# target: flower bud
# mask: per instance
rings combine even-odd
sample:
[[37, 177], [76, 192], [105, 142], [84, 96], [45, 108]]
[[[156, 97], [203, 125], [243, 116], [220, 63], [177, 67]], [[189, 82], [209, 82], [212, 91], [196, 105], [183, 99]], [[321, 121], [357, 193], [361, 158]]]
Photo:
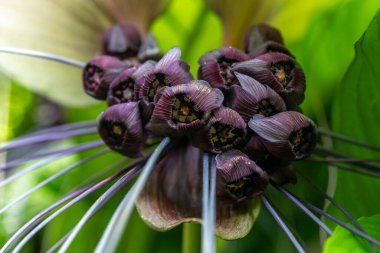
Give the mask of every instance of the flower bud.
[[120, 59], [125, 59], [129, 57], [134, 57], [137, 55], [141, 42], [140, 35], [138, 29], [134, 25], [126, 24], [115, 24], [106, 30], [103, 34], [102, 40], [102, 44], [103, 54], [112, 56], [116, 57]]
[[249, 29], [246, 33], [245, 38], [245, 52], [250, 53], [254, 50], [259, 47], [264, 43], [268, 41], [271, 41], [276, 42], [283, 45], [283, 39], [279, 30], [266, 24], [260, 24], [250, 27]]
[[280, 53], [285, 54], [295, 59], [295, 58], [288, 49], [283, 46], [282, 44], [272, 41], [268, 41], [260, 45], [252, 51], [249, 54], [250, 59], [253, 59], [261, 55], [268, 53], [276, 52]]
[[246, 134], [246, 124], [240, 115], [232, 109], [224, 107], [220, 107], [212, 113], [211, 117], [207, 124], [207, 126], [200, 130], [192, 134], [191, 139], [192, 145], [201, 149], [205, 151], [215, 153], [219, 153], [235, 148], [239, 148], [244, 143]]
[[148, 33], [148, 34], [140, 47], [139, 51], [138, 52], [137, 57], [140, 62], [144, 62], [148, 60], [150, 60], [159, 61], [163, 56], [163, 55], [159, 47], [155, 38], [152, 33]]
[[129, 157], [136, 157], [141, 155], [141, 151], [146, 139], [146, 135], [144, 134], [138, 104], [137, 102], [128, 102], [130, 103], [119, 104], [109, 107], [102, 113], [98, 119], [98, 130], [99, 134], [105, 143], [109, 148]]
[[308, 118], [300, 113], [293, 111], [288, 111], [279, 113], [271, 117], [254, 117], [249, 121], [248, 125], [252, 131], [259, 135], [262, 139], [263, 143], [270, 153], [277, 157], [288, 161], [293, 160], [297, 160], [305, 158], [313, 152], [316, 145], [316, 128], [313, 122]]
[[295, 60], [289, 56], [281, 53], [269, 53], [258, 56], [257, 58], [243, 62], [234, 64], [231, 70], [251, 76], [261, 83], [267, 85], [280, 94], [287, 104], [288, 109], [294, 109], [303, 101], [305, 89], [305, 77], [301, 68]]
[[218, 199], [221, 200], [238, 202], [253, 198], [261, 194], [267, 186], [269, 182], [268, 174], [258, 166], [243, 153], [237, 150], [232, 150], [219, 154], [216, 157], [216, 164], [218, 180], [217, 183], [217, 189]]
[[105, 100], [107, 96], [108, 90], [112, 77], [116, 77], [120, 73], [122, 69], [127, 67], [128, 65], [114, 57], [108, 56], [102, 55], [104, 56], [98, 56], [92, 59], [88, 62], [84, 68], [83, 73], [83, 84], [85, 92], [89, 95], [97, 99]]
[[234, 63], [245, 61], [249, 59], [247, 55], [243, 52], [237, 49], [233, 48], [222, 48], [207, 53], [200, 58], [199, 61], [200, 66], [198, 70], [198, 79], [204, 80], [208, 82], [212, 87], [217, 88], [227, 88], [232, 85], [238, 82], [234, 74], [231, 70], [231, 65]]
[[211, 88], [205, 81], [194, 81], [193, 82], [164, 88], [156, 103], [151, 119], [147, 127], [148, 128], [158, 135], [164, 135], [168, 134], [177, 135], [182, 135], [197, 130], [206, 125], [212, 111], [220, 107], [223, 101], [223, 95], [220, 90]]

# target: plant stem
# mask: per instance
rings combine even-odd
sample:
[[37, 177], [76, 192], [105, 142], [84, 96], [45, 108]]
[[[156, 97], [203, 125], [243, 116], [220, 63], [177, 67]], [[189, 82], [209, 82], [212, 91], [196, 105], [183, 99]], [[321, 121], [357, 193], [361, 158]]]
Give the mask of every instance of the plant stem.
[[183, 232], [182, 253], [189, 253], [200, 252], [201, 238], [201, 227], [199, 224], [191, 223], [184, 223], [183, 226]]

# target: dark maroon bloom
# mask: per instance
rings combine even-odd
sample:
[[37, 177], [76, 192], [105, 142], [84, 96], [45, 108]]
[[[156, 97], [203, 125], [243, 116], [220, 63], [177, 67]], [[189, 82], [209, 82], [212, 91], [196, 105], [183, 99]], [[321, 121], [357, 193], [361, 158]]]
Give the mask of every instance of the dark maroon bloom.
[[152, 33], [148, 33], [148, 34], [145, 38], [138, 52], [137, 57], [140, 62], [144, 62], [148, 60], [150, 60], [159, 61], [163, 56], [163, 55], [157, 43], [157, 42]]
[[123, 59], [130, 57], [135, 57], [139, 50], [141, 44], [141, 40], [140, 35], [138, 29], [134, 25], [126, 24], [115, 24], [109, 28], [103, 33], [102, 44], [103, 54], [109, 55]]
[[126, 69], [119, 74], [112, 82], [109, 88], [109, 92], [107, 97], [107, 101], [108, 105], [111, 105], [133, 101], [137, 101], [139, 98], [139, 81], [143, 78], [145, 74], [151, 72], [155, 66], [155, 62], [151, 61], [148, 61], [143, 64], [137, 67], [133, 67]]
[[247, 155], [237, 150], [230, 150], [216, 156], [216, 165], [218, 177], [217, 189], [218, 199], [237, 202], [238, 201], [243, 201], [260, 195], [266, 188], [269, 182], [269, 178], [268, 174], [255, 164], [255, 162], [249, 159]]
[[161, 135], [171, 134], [176, 135], [180, 135], [197, 130], [206, 125], [212, 111], [220, 107], [223, 101], [223, 95], [220, 90], [211, 88], [205, 81], [194, 81], [187, 84], [183, 84], [171, 87], [166, 87], [156, 103], [148, 128], [156, 134]]
[[263, 139], [263, 143], [270, 153], [281, 159], [287, 160], [302, 159], [310, 155], [314, 150], [316, 143], [316, 128], [313, 122], [308, 118], [300, 113], [293, 111], [289, 111], [283, 112], [267, 118], [263, 117], [254, 117], [248, 122], [249, 127]]
[[234, 84], [239, 84], [234, 74], [231, 70], [231, 64], [239, 62], [246, 61], [250, 58], [245, 53], [237, 49], [233, 48], [222, 48], [207, 53], [199, 59], [198, 79], [204, 80], [210, 83], [211, 86], [215, 88], [226, 88]]
[[[137, 202], [137, 209], [142, 219], [152, 227], [160, 231], [164, 231], [172, 228], [184, 222], [201, 222], [202, 214], [202, 152], [188, 143], [187, 138], [180, 138], [175, 140], [172, 147], [164, 157], [157, 164]], [[256, 198], [248, 201], [233, 202], [222, 202], [217, 197], [215, 232], [221, 238], [230, 240], [244, 237], [251, 229], [258, 214], [259, 202]]]
[[[115, 77], [119, 74], [122, 69], [127, 67], [129, 65], [113, 57], [109, 56], [98, 56], [90, 60], [84, 68], [83, 73], [83, 83], [85, 92], [89, 95], [97, 99], [101, 99], [102, 100], [106, 99], [111, 79], [111, 75]], [[105, 81], [104, 78], [108, 75]]]
[[295, 60], [289, 56], [281, 53], [268, 53], [259, 56], [256, 58], [245, 62], [237, 63], [232, 67], [233, 71], [239, 72], [251, 76], [261, 83], [266, 84], [281, 95], [287, 104], [288, 109], [293, 109], [303, 101], [305, 89], [305, 77], [301, 68]]
[[105, 143], [109, 148], [129, 157], [135, 157], [140, 156], [146, 138], [144, 133], [140, 115], [138, 103], [136, 102], [128, 102], [130, 103], [118, 104], [110, 107], [101, 114], [98, 120], [98, 130], [99, 134]]
[[247, 122], [256, 114], [260, 114], [267, 117], [286, 110], [286, 106], [283, 100], [274, 90], [267, 86], [260, 83], [254, 79], [248, 76], [238, 73], [236, 73], [240, 86], [234, 85], [232, 88], [232, 99], [230, 107], [235, 110], [241, 115], [245, 122]]
[[157, 64], [152, 72], [146, 74], [143, 82], [140, 89], [140, 97], [143, 101], [145, 106], [154, 106], [154, 99], [156, 95], [158, 90], [164, 87], [169, 86], [174, 86], [176, 85], [190, 82], [193, 78], [189, 71], [189, 66], [185, 62], [180, 59], [181, 55], [180, 49], [176, 47], [170, 50]]
[[229, 108], [224, 107], [220, 107], [212, 113], [212, 115], [208, 122], [206, 127], [196, 132], [191, 136], [192, 144], [197, 147], [205, 151], [215, 153], [219, 153], [233, 148], [237, 148], [241, 146], [245, 141], [246, 129], [246, 124], [240, 115], [235, 111]]
[[276, 52], [285, 54], [293, 58], [295, 58], [288, 49], [284, 47], [284, 45], [277, 42], [272, 41], [268, 41], [260, 45], [250, 52], [249, 55], [250, 58], [253, 59], [259, 56], [267, 53]]
[[257, 24], [259, 25], [252, 26], [247, 32], [245, 38], [245, 52], [250, 53], [265, 42], [270, 41], [276, 42], [280, 44], [284, 44], [283, 39], [280, 32], [277, 29], [266, 24]]

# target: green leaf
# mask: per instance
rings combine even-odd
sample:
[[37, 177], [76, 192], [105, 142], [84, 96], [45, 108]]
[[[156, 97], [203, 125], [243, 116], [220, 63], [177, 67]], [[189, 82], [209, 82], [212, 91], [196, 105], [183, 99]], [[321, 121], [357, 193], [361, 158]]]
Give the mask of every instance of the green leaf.
[[[380, 145], [380, 136], [378, 132], [380, 128], [380, 87], [379, 83], [380, 77], [380, 72], [378, 67], [380, 64], [380, 12], [378, 12], [366, 31], [359, 41], [355, 45], [355, 58], [348, 70], [335, 95], [335, 102], [333, 116], [333, 130], [335, 131], [369, 143]], [[380, 184], [379, 180], [342, 171], [339, 171], [338, 180], [338, 185], [335, 197], [338, 201], [356, 217], [367, 216], [380, 211], [380, 203], [377, 201], [380, 190]], [[336, 147], [338, 150], [356, 157], [363, 158], [379, 157], [378, 152], [373, 151], [356, 146], [337, 142]]]
[[[369, 243], [364, 239], [360, 237], [355, 235], [342, 227], [337, 227], [334, 231], [333, 235], [328, 239], [325, 245], [323, 252], [326, 253], [341, 253], [345, 252], [358, 253], [371, 252], [371, 247]], [[371, 236], [376, 239], [380, 239], [380, 214], [370, 217], [361, 217], [358, 221], [365, 231]], [[375, 252], [380, 252], [380, 248], [375, 246]]]

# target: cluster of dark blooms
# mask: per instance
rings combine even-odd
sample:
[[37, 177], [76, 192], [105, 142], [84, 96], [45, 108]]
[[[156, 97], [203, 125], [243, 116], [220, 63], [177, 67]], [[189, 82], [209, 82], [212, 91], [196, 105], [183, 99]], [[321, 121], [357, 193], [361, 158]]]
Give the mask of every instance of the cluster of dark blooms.
[[[89, 61], [84, 69], [83, 76], [84, 88], [87, 94], [97, 99], [105, 100], [109, 106], [98, 118], [98, 132], [105, 143], [112, 149], [128, 157], [140, 157], [148, 139], [169, 136], [174, 144], [172, 148], [185, 149], [195, 163], [199, 163], [200, 154], [206, 152], [215, 156], [217, 172], [217, 201], [240, 202], [259, 195], [264, 191], [270, 180], [277, 184], [294, 183], [296, 178], [290, 166], [292, 161], [307, 158], [313, 151], [316, 144], [316, 129], [314, 123], [300, 112], [299, 105], [304, 100], [305, 84], [305, 77], [301, 68], [292, 55], [284, 46], [282, 37], [278, 30], [267, 25], [258, 25], [250, 28], [245, 39], [245, 52], [234, 48], [221, 48], [206, 53], [199, 59], [198, 80], [195, 80], [189, 70], [189, 65], [181, 59], [181, 52], [179, 48], [172, 48], [162, 57], [152, 35], [142, 42], [136, 29], [130, 25], [114, 25], [103, 34], [103, 47], [104, 55], [98, 56]], [[182, 163], [183, 159], [177, 156], [177, 162]]]

